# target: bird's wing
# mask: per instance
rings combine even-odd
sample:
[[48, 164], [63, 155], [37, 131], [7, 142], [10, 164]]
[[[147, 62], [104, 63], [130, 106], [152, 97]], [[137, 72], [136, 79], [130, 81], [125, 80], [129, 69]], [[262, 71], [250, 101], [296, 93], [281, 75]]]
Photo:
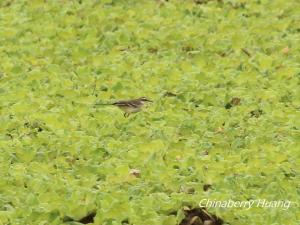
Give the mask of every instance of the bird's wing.
[[136, 107], [140, 106], [140, 102], [137, 100], [131, 100], [127, 101], [119, 101], [112, 104], [114, 105], [123, 107], [122, 106], [132, 107]]

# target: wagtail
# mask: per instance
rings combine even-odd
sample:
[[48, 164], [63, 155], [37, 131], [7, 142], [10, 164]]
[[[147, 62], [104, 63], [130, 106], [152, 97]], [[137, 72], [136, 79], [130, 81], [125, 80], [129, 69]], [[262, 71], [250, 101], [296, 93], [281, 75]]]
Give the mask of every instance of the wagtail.
[[124, 110], [124, 117], [128, 117], [130, 114], [135, 113], [141, 111], [141, 110], [145, 103], [149, 102], [153, 102], [145, 97], [141, 97], [137, 99], [127, 100], [123, 100], [115, 102], [111, 104], [95, 104], [98, 105], [111, 105], [119, 107], [123, 112]]

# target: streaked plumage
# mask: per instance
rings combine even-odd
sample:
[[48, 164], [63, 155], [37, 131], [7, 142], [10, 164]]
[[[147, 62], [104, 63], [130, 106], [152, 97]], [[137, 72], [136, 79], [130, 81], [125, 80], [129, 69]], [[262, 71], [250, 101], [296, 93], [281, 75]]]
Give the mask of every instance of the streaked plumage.
[[141, 97], [137, 99], [127, 100], [123, 100], [115, 102], [116, 103], [109, 104], [107, 105], [111, 105], [119, 107], [123, 112], [124, 110], [124, 117], [128, 117], [130, 114], [135, 113], [141, 111], [141, 110], [143, 106], [146, 102], [153, 102], [145, 97]]

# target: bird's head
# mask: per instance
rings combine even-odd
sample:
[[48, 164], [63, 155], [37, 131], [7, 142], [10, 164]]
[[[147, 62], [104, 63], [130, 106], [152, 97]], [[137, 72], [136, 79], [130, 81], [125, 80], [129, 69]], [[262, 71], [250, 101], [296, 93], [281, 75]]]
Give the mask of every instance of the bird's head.
[[143, 102], [154, 102], [150, 100], [145, 97], [140, 97], [139, 100]]

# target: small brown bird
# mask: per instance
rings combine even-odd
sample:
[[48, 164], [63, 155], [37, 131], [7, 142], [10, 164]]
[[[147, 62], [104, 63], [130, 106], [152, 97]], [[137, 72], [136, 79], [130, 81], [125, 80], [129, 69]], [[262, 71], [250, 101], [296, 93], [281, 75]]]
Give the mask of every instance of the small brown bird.
[[141, 110], [145, 103], [149, 102], [153, 102], [145, 97], [141, 97], [137, 99], [128, 100], [124, 100], [118, 101], [114, 103], [110, 104], [95, 104], [98, 105], [111, 105], [119, 107], [123, 112], [124, 110], [124, 117], [128, 117], [130, 114], [135, 113], [141, 111]]

